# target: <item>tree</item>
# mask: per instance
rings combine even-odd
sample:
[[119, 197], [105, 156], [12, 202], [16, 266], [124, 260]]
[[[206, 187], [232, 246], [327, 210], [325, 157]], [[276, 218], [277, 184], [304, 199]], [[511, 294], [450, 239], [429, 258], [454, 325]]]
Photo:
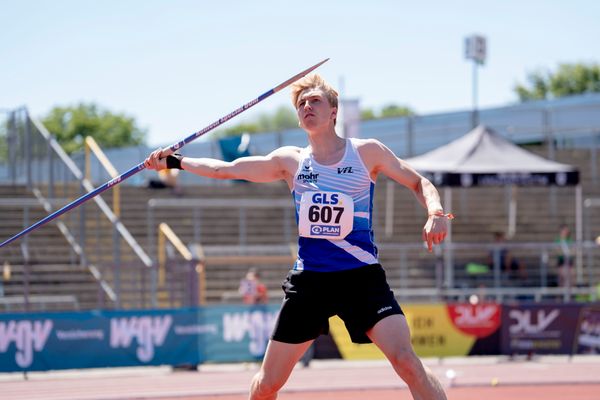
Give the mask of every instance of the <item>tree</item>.
[[381, 118], [398, 117], [404, 117], [414, 115], [414, 112], [410, 108], [403, 106], [399, 106], [395, 104], [388, 104], [382, 108], [381, 113]]
[[523, 85], [519, 84], [515, 85], [515, 90], [521, 102], [532, 100], [537, 100], [557, 98], [578, 94], [600, 92], [600, 64], [579, 64], [560, 64], [556, 72], [545, 71], [541, 70], [528, 74], [527, 79], [528, 84]]
[[296, 113], [289, 107], [281, 106], [272, 114], [262, 114], [257, 118], [255, 122], [243, 122], [228, 128], [216, 132], [216, 136], [236, 136], [245, 133], [251, 134], [263, 132], [270, 132], [299, 127]]
[[361, 120], [365, 121], [367, 120], [371, 120], [376, 118], [375, 113], [372, 108], [368, 108], [366, 109], [362, 109], [361, 112]]
[[8, 158], [8, 154], [7, 133], [7, 128], [8, 120], [7, 120], [0, 122], [0, 161], [6, 161]]
[[140, 144], [144, 142], [146, 132], [138, 127], [134, 119], [123, 114], [115, 114], [107, 110], [102, 109], [96, 105], [80, 103], [76, 106], [64, 107], [54, 107], [42, 121], [47, 128], [56, 138], [66, 152], [71, 153], [82, 149], [85, 137], [92, 136], [101, 147], [122, 147]]
[[296, 113], [290, 107], [282, 106], [277, 109], [273, 115], [265, 114], [261, 115], [258, 119], [257, 123], [260, 131], [276, 131], [298, 127], [298, 118]]
[[257, 125], [253, 123], [242, 123], [220, 131], [220, 135], [216, 136], [237, 136], [241, 135], [245, 133], [252, 134], [259, 132], [259, 129]]

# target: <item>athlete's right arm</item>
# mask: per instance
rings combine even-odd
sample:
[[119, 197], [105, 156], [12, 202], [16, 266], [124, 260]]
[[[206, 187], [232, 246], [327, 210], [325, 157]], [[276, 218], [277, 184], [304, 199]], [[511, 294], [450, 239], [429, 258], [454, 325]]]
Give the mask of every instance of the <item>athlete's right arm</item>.
[[[181, 164], [182, 169], [201, 176], [218, 179], [241, 179], [253, 182], [270, 182], [278, 180], [289, 180], [289, 178], [295, 171], [293, 160], [294, 153], [298, 152], [297, 148], [289, 146], [277, 149], [265, 156], [256, 156], [242, 157], [230, 162], [216, 159], [206, 158], [197, 158], [183, 157]], [[167, 149], [162, 150], [160, 149], [154, 152], [145, 160], [144, 165], [150, 169], [160, 170], [166, 168], [166, 164], [165, 157], [171, 152]]]

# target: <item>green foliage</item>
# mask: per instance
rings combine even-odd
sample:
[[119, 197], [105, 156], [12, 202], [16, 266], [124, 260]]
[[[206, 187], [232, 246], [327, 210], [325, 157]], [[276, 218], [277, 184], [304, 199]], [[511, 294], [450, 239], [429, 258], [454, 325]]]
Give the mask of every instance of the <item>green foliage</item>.
[[361, 120], [365, 121], [367, 120], [371, 120], [376, 118], [375, 113], [372, 108], [368, 108], [366, 109], [362, 109], [361, 112]]
[[252, 134], [259, 132], [258, 125], [251, 123], [242, 123], [220, 131], [221, 136], [238, 136], [245, 133]]
[[278, 131], [298, 127], [298, 120], [296, 114], [291, 107], [282, 106], [276, 110], [273, 114], [262, 114], [253, 122], [240, 123], [229, 128], [224, 129], [217, 132], [217, 136], [238, 136], [244, 133], [252, 134], [257, 133]]
[[[266, 132], [274, 132], [287, 129], [298, 128], [298, 120], [296, 112], [290, 107], [282, 106], [276, 110], [273, 114], [261, 114], [255, 121], [251, 122], [240, 123], [231, 127], [217, 131], [216, 136], [224, 137], [229, 136], [238, 136], [244, 133], [252, 134]], [[365, 109], [361, 110], [361, 116], [362, 120], [369, 120], [379, 118], [410, 116], [415, 114], [410, 108], [393, 104], [389, 104], [382, 108], [378, 115], [371, 109]]]
[[363, 121], [381, 118], [400, 117], [404, 117], [416, 115], [414, 111], [408, 107], [404, 106], [400, 106], [395, 104], [388, 104], [381, 109], [379, 113], [377, 113], [370, 108], [364, 109], [361, 110], [361, 118]]
[[7, 130], [8, 132], [7, 125], [8, 121], [6, 120], [0, 120], [0, 162], [6, 161], [8, 158]]
[[399, 106], [395, 104], [388, 104], [382, 108], [381, 113], [381, 118], [398, 117], [404, 117], [414, 115], [414, 112], [410, 108], [403, 106]]
[[109, 111], [101, 109], [95, 104], [81, 104], [76, 106], [66, 107], [54, 107], [42, 120], [47, 129], [54, 135], [66, 152], [71, 153], [82, 149], [84, 138], [91, 135], [101, 147], [110, 148], [137, 145], [144, 142], [146, 132], [137, 126], [134, 119], [123, 114], [115, 114]]
[[277, 131], [286, 129], [297, 128], [298, 126], [298, 118], [296, 112], [290, 107], [282, 106], [277, 109], [273, 115], [261, 115], [258, 119], [257, 124], [260, 131]]
[[536, 100], [558, 98], [577, 94], [592, 93], [600, 92], [600, 64], [579, 64], [561, 64], [555, 73], [547, 71], [538, 71], [531, 73], [527, 76], [527, 84], [523, 85], [519, 84], [515, 86], [515, 91], [522, 102], [530, 100]]

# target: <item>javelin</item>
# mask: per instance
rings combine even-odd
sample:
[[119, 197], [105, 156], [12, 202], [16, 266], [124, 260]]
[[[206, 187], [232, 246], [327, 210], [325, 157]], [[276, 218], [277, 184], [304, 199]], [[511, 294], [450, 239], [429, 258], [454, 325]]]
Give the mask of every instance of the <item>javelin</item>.
[[[124, 173], [100, 186], [68, 204], [0, 244], [0, 248], [29, 233], [94, 197], [137, 173], [145, 168], [143, 161]], [[313, 71], [328, 60], [328, 58], [297, 74], [274, 88], [271, 89], [232, 112], [216, 121], [199, 131], [192, 134], [186, 138], [168, 147], [174, 152], [190, 142], [219, 126], [253, 106], [275, 93], [281, 90], [302, 77]]]

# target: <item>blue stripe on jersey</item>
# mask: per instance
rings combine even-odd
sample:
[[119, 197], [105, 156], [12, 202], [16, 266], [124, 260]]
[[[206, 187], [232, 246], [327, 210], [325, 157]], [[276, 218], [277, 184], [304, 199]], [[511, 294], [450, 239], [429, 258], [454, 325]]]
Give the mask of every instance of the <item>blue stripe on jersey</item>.
[[296, 207], [296, 219], [298, 223], [300, 200], [304, 191], [332, 191], [341, 192], [351, 196], [354, 201], [354, 209], [355, 213], [352, 232], [343, 240], [316, 239], [300, 237], [299, 244], [298, 259], [294, 268], [299, 269], [318, 271], [337, 271], [351, 269], [378, 262], [377, 256], [378, 252], [374, 242], [372, 227], [374, 184], [360, 157], [352, 139], [347, 139], [345, 155], [336, 165], [327, 166], [321, 165], [315, 161], [307, 148], [302, 151], [299, 167], [294, 177], [294, 183], [292, 193]]
[[345, 270], [351, 269], [370, 264], [377, 263], [377, 248], [372, 240], [373, 238], [369, 231], [356, 231], [347, 236], [344, 240], [354, 246], [356, 246], [373, 257], [373, 261], [360, 261], [355, 256], [348, 252], [341, 249], [333, 243], [335, 241], [299, 237], [299, 243], [298, 259], [296, 262], [294, 269], [301, 269], [314, 271], [329, 272]]

